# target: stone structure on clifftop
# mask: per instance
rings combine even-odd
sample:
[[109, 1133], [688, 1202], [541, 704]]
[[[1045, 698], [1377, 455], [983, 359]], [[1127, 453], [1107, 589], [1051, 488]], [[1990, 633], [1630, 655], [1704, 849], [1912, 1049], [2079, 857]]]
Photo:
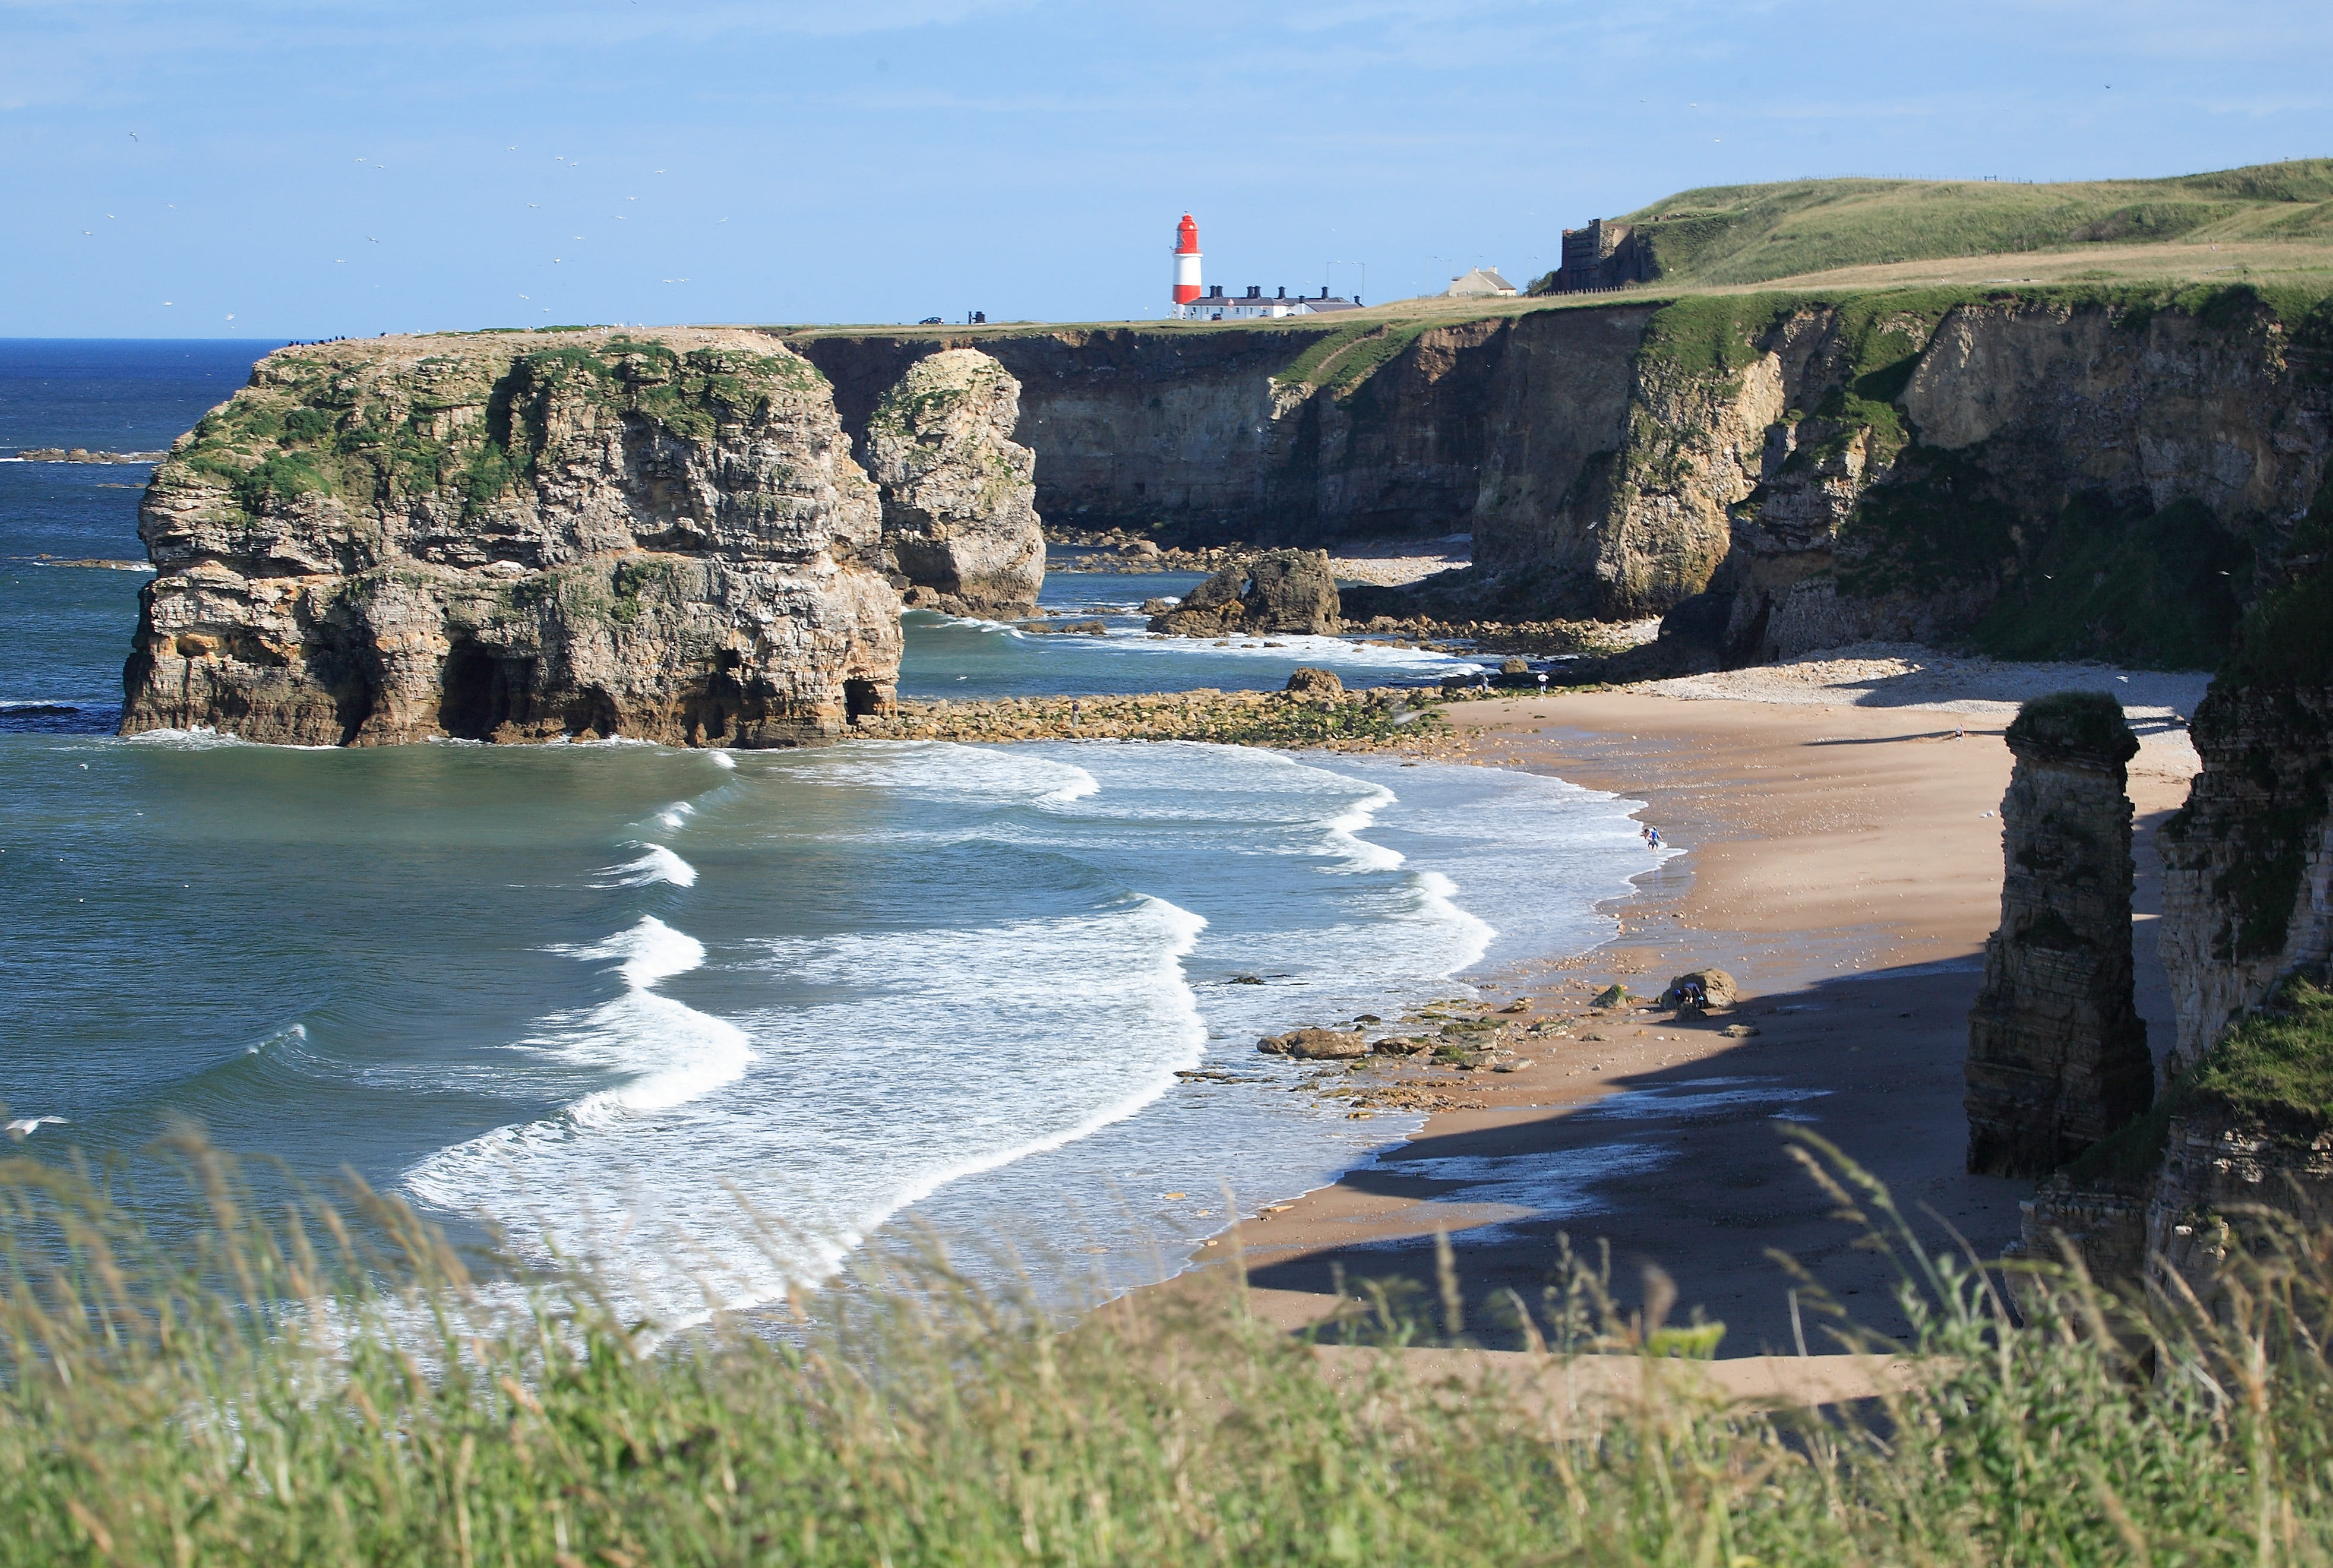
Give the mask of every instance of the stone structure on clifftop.
[[1972, 1014], [1966, 1073], [1970, 1171], [1999, 1175], [2046, 1175], [2146, 1110], [2154, 1089], [2145, 1024], [2134, 1006], [2131, 936], [2132, 807], [2126, 793], [2127, 761], [2138, 749], [2116, 701], [2106, 694], [2075, 692], [2028, 702], [2006, 732], [2016, 766], [2002, 808], [2005, 861], [2002, 925], [1987, 943], [1984, 979]]
[[621, 736], [678, 744], [790, 745], [837, 737], [853, 716], [890, 707], [900, 651], [897, 596], [879, 573], [879, 502], [850, 456], [825, 378], [804, 360], [758, 333], [688, 329], [388, 338], [279, 351], [259, 364], [247, 389], [206, 416], [157, 470], [141, 506], [140, 531], [159, 575], [144, 590], [134, 651], [125, 670], [124, 733], [202, 726], [261, 742], [370, 745], [449, 736], [501, 742]]
[[869, 421], [866, 441], [870, 471], [881, 491], [883, 540], [894, 579], [910, 605], [981, 616], [1015, 616], [1033, 611], [1042, 580], [1045, 547], [1034, 500], [1034, 454], [1011, 438], [1019, 417], [1020, 382], [990, 355], [955, 348], [917, 361], [879, 400]]
[[1174, 608], [1148, 621], [1148, 630], [1182, 636], [1208, 638], [1260, 634], [1335, 634], [1342, 629], [1340, 600], [1326, 551], [1270, 551], [1212, 574]]

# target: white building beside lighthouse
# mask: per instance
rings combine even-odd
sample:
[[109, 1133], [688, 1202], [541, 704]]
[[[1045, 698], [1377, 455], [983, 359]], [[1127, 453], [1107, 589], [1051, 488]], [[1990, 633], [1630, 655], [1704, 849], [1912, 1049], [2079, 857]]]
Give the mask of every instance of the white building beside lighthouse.
[[1247, 286], [1244, 295], [1226, 297], [1222, 284], [1206, 291], [1202, 280], [1202, 258], [1195, 218], [1186, 212], [1176, 228], [1170, 315], [1176, 319], [1216, 321], [1271, 318], [1330, 313], [1358, 308], [1358, 302], [1329, 297], [1325, 285], [1318, 297], [1301, 294], [1291, 299], [1282, 285], [1274, 296], [1265, 297], [1260, 285]]

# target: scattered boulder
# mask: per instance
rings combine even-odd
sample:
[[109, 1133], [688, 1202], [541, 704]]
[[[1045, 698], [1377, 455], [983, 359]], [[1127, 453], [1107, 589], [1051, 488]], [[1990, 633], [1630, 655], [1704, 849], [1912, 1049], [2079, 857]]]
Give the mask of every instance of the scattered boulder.
[[1153, 617], [1148, 630], [1180, 636], [1201, 638], [1275, 633], [1334, 634], [1341, 630], [1340, 601], [1326, 551], [1280, 550], [1269, 552], [1215, 572], [1172, 610]]
[[1529, 675], [1532, 672], [1527, 661], [1518, 657], [1510, 657], [1502, 663], [1500, 674], [1506, 676]]
[[1753, 1037], [1762, 1033], [1755, 1025], [1741, 1023], [1725, 1025], [1719, 1033], [1723, 1037], [1736, 1039]]
[[1020, 383], [999, 361], [974, 350], [945, 350], [915, 363], [877, 404], [866, 438], [871, 474], [881, 492], [883, 547], [897, 588], [927, 587], [939, 596], [936, 608], [960, 614], [1015, 615], [1033, 611], [1043, 574], [1044, 544], [1034, 500], [1034, 453], [1010, 438], [1019, 417]]
[[1154, 597], [1144, 601], [1139, 612], [1147, 617], [1155, 618], [1169, 614], [1176, 606], [1179, 601], [1162, 597]]
[[1405, 1056], [1423, 1054], [1432, 1048], [1428, 1042], [1404, 1036], [1393, 1036], [1377, 1040], [1370, 1047], [1372, 1053], [1386, 1056]]
[[1597, 995], [1591, 1001], [1590, 1006], [1599, 1009], [1610, 1009], [1624, 1005], [1630, 998], [1630, 994], [1624, 985], [1615, 983]]
[[1359, 1058], [1371, 1053], [1364, 1036], [1355, 1033], [1303, 1027], [1282, 1035], [1265, 1036], [1258, 1042], [1259, 1052], [1308, 1060], [1329, 1060]]
[[1342, 696], [1345, 689], [1339, 678], [1330, 671], [1314, 667], [1299, 667], [1290, 675], [1283, 689], [1289, 694], [1302, 697], [1337, 697]]
[[1738, 1002], [1738, 986], [1733, 977], [1725, 970], [1712, 968], [1689, 972], [1675, 976], [1659, 998], [1659, 1005], [1682, 1011], [1719, 1012], [1732, 1009]]

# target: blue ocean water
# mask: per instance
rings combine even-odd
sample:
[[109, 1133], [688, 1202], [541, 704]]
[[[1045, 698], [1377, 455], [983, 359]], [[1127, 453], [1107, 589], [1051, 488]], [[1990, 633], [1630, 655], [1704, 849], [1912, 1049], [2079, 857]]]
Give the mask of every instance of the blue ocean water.
[[[66, 1116], [35, 1148], [133, 1151], [177, 1115], [314, 1182], [347, 1169], [452, 1222], [489, 1224], [522, 1248], [588, 1255], [658, 1316], [755, 1300], [831, 1269], [867, 1237], [910, 1227], [1066, 1253], [1124, 1283], [1176, 1263], [1226, 1207], [1301, 1192], [1407, 1130], [1398, 1119], [1356, 1121], [1309, 1090], [1307, 1070], [1254, 1053], [1257, 1034], [1455, 994], [1470, 970], [1522, 953], [1583, 949], [1609, 931], [1593, 909], [1646, 866], [1627, 802], [1520, 774], [1186, 745], [857, 743], [802, 753], [687, 752], [640, 745], [303, 750], [167, 733], [122, 741], [79, 719], [63, 731], [0, 726], [0, 1097], [15, 1113]], [[0, 464], [0, 701], [112, 705], [135, 610], [136, 573], [36, 563], [134, 555], [137, 470]], [[1172, 582], [1060, 576], [1047, 601], [1109, 614], [1109, 637], [1028, 636], [985, 624], [910, 616], [906, 688], [957, 694], [1277, 684], [1293, 663], [1430, 675], [1441, 656], [1337, 644], [1166, 649], [1137, 632], [1138, 603]], [[119, 349], [0, 344], [0, 445], [159, 446], [241, 380], [254, 347]], [[1199, 1066], [1238, 1068], [1235, 1082], [1177, 1077]]]

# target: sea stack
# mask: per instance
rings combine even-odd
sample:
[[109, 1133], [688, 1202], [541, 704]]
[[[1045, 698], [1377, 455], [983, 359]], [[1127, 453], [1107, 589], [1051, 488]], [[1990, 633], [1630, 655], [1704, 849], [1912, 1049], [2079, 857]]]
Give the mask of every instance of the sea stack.
[[1254, 634], [1335, 634], [1342, 629], [1341, 602], [1326, 551], [1280, 550], [1268, 552], [1214, 573], [1176, 606], [1148, 621], [1148, 630], [1182, 636], [1207, 638]]
[[674, 328], [396, 337], [282, 350], [259, 363], [247, 388], [206, 416], [157, 470], [141, 505], [140, 531], [159, 576], [144, 590], [134, 651], [126, 667], [123, 732], [201, 726], [264, 743], [377, 745], [446, 736], [505, 742], [624, 736], [676, 744], [762, 746], [827, 741], [892, 703], [900, 651], [897, 597], [880, 574], [878, 498], [853, 461], [822, 373], [765, 335]]
[[879, 400], [869, 421], [867, 446], [872, 474], [881, 491], [883, 543], [895, 582], [910, 606], [998, 619], [1033, 611], [1043, 576], [1044, 544], [1034, 500], [1034, 453], [1011, 439], [1019, 417], [1021, 384], [999, 361], [976, 351], [957, 348], [917, 361]]
[[2070, 692], [2027, 702], [2006, 733], [2016, 765], [2002, 809], [2005, 860], [2002, 925], [1987, 943], [1984, 978], [1970, 1019], [1966, 1105], [1970, 1132], [1967, 1169], [1981, 1175], [2046, 1175], [2146, 1111], [2153, 1096], [2153, 1068], [2145, 1025], [2134, 1005], [2131, 936], [2132, 807], [2127, 794], [2127, 764], [2138, 748], [2116, 700], [2104, 693]]

